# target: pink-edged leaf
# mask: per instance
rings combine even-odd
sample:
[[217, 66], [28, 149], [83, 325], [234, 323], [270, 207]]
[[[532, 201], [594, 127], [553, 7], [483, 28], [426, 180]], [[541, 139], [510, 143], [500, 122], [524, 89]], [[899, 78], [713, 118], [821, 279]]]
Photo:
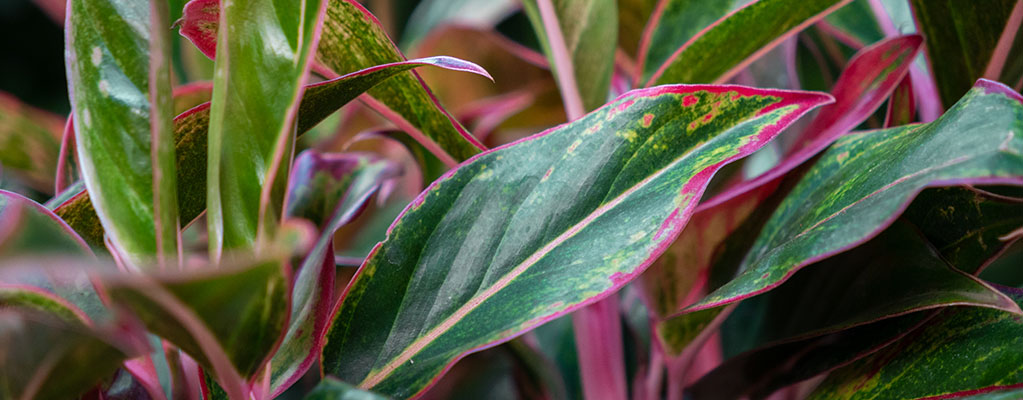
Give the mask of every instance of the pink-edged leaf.
[[631, 91], [581, 119], [482, 154], [442, 177], [416, 198], [390, 228], [386, 239], [371, 252], [338, 306], [322, 355], [325, 372], [390, 395], [411, 396], [424, 390], [455, 361], [470, 352], [504, 342], [544, 322], [606, 297], [635, 277], [661, 253], [683, 227], [710, 178], [723, 165], [757, 150], [809, 109], [831, 101], [831, 97], [820, 93], [757, 89], [738, 86], [674, 85]]
[[60, 150], [60, 137], [64, 123], [61, 118], [48, 112], [31, 107], [8, 93], [0, 92], [0, 165], [4, 170], [23, 179], [25, 184], [43, 193], [51, 193], [54, 187], [53, 182]]
[[70, 1], [66, 37], [67, 73], [74, 123], [76, 148], [82, 176], [107, 237], [116, 252], [121, 253], [129, 265], [138, 268], [143, 259], [155, 256], [160, 260], [177, 257], [178, 216], [175, 153], [173, 145], [169, 33], [166, 29], [168, 14], [166, 2], [114, 1]]
[[[672, 334], [669, 326], [701, 326], [712, 317], [707, 315], [669, 317], [696, 301], [709, 290], [708, 283], [712, 258], [719, 246], [747, 221], [751, 214], [763, 207], [768, 207], [764, 203], [782, 183], [786, 176], [837, 138], [864, 120], [880, 106], [906, 73], [913, 55], [919, 50], [921, 38], [912, 35], [889, 40], [864, 49], [850, 63], [833, 90], [837, 103], [823, 107], [807, 129], [803, 131], [780, 164], [756, 178], [736, 184], [722, 193], [699, 205], [691, 223], [683, 231], [680, 237], [644, 276], [642, 280], [647, 301], [658, 316], [659, 338], [668, 357], [677, 357], [696, 334]], [[698, 318], [690, 323], [681, 319]]]
[[271, 7], [261, 3], [223, 3], [218, 23], [218, 44], [213, 93], [210, 101], [207, 158], [206, 204], [209, 251], [214, 260], [218, 260], [224, 250], [254, 248], [275, 240], [282, 215], [288, 172], [292, 160], [299, 105], [322, 29], [327, 0], [302, 0], [276, 3]]
[[[441, 159], [452, 165], [477, 153], [484, 147], [437, 102], [430, 91], [415, 72], [410, 71], [376, 87], [368, 93], [377, 100], [367, 102], [371, 107], [385, 115], [402, 129], [417, 138]], [[390, 39], [375, 17], [361, 5], [351, 0], [323, 0], [327, 8], [324, 20], [323, 34], [315, 55], [314, 71], [328, 78], [333, 78], [377, 65], [401, 62], [407, 60]], [[221, 21], [214, 22], [212, 4], [219, 4], [219, 0], [193, 0], [189, 5], [195, 4], [191, 22], [187, 14], [181, 25], [197, 28], [182, 32], [208, 56], [216, 55], [216, 33], [210, 41], [211, 32], [217, 32]]]
[[0, 256], [9, 257], [37, 254], [92, 254], [88, 246], [66, 223], [49, 210], [28, 198], [16, 193], [0, 190]]
[[732, 3], [727, 1], [673, 0], [659, 0], [649, 19], [646, 24], [639, 47], [637, 58], [636, 82], [643, 82], [650, 78], [653, 73], [678, 50], [680, 45], [688, 42], [691, 38], [722, 17], [731, 9]]
[[673, 53], [647, 81], [647, 85], [674, 83], [720, 83], [728, 80], [754, 60], [793, 35], [852, 0], [758, 0], [728, 14], [697, 34]]
[[202, 367], [212, 371], [220, 384], [234, 399], [251, 389], [244, 379], [250, 378], [262, 369], [279, 343], [288, 320], [289, 295], [289, 278], [282, 261], [274, 258], [244, 260], [239, 256], [229, 265], [207, 266], [192, 272], [161, 273], [148, 275], [114, 275], [102, 277], [104, 286], [111, 300], [133, 312], [146, 326], [149, 331], [169, 341], [196, 360]]
[[76, 151], [75, 134], [73, 118], [68, 118], [62, 136], [55, 174], [54, 182], [55, 194], [59, 195], [81, 178], [80, 170], [77, 162]]
[[313, 247], [305, 256], [293, 283], [290, 323], [280, 346], [271, 360], [270, 388], [272, 396], [276, 397], [300, 378], [314, 362], [322, 343], [323, 335], [329, 321], [334, 289], [335, 263], [332, 238], [339, 227], [353, 220], [384, 181], [395, 176], [399, 170], [394, 164], [366, 154], [323, 154], [309, 149], [296, 158], [289, 184], [286, 218], [305, 218], [318, 226], [319, 234]]
[[935, 122], [849, 135], [831, 147], [800, 181], [767, 222], [743, 263], [743, 273], [689, 308], [690, 311], [728, 304], [766, 291], [780, 284], [802, 267], [854, 247], [878, 234], [900, 214], [913, 197], [926, 187], [952, 183], [993, 183], [1020, 184], [1023, 180], [1023, 136], [1017, 136], [1016, 132], [1023, 132], [1023, 96], [1000, 84], [981, 79], [964, 98]]
[[[465, 61], [442, 56], [437, 56], [372, 67], [330, 80], [306, 86], [307, 91], [303, 96], [299, 108], [296, 134], [301, 135], [322, 121], [341, 107], [355, 99], [371, 87], [396, 75], [421, 66], [431, 66], [486, 75], [480, 66]], [[200, 215], [206, 207], [206, 197], [208, 124], [210, 119], [210, 103], [204, 103], [187, 110], [175, 118], [175, 149], [180, 159], [178, 166], [178, 203], [182, 224], [186, 224]], [[54, 212], [63, 219], [91, 245], [103, 247], [104, 229], [93, 208], [89, 194], [82, 189], [66, 191], [52, 201]]]

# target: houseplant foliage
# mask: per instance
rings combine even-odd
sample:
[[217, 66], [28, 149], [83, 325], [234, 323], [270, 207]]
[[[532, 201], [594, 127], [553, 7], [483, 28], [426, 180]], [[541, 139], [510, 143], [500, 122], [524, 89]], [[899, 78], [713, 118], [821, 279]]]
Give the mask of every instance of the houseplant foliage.
[[70, 114], [62, 117], [0, 95], [0, 395], [11, 399], [528, 398], [574, 399], [891, 398], [1016, 397], [1023, 388], [1018, 343], [1023, 337], [1023, 130], [1023, 0], [940, 2], [917, 0], [765, 0], [745, 1], [625, 0], [392, 1], [314, 0], [67, 0], [63, 19]]

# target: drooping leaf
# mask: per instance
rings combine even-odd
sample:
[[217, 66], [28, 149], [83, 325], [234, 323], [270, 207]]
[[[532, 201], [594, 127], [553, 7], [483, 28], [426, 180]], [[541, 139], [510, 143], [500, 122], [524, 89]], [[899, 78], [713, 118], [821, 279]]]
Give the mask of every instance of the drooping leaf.
[[[816, 399], [898, 398], [942, 397], [949, 398], [998, 390], [1005, 387], [1023, 384], [1023, 375], [1019, 369], [1021, 353], [1015, 350], [1023, 339], [1021, 317], [1002, 311], [970, 307], [945, 310], [922, 328], [876, 354], [833, 372], [809, 397]], [[1018, 289], [1001, 287], [1001, 290], [1019, 304], [1023, 301], [1023, 293]]]
[[[214, 372], [224, 387], [236, 383], [228, 374], [239, 374], [244, 378], [250, 377], [262, 367], [283, 334], [288, 320], [289, 286], [281, 261], [269, 259], [246, 262], [240, 261], [234, 266], [207, 267], [199, 272], [184, 272], [153, 274], [146, 276], [110, 276], [105, 278], [104, 285], [112, 301], [128, 308], [144, 323], [149, 331], [169, 341], [188, 354], [204, 368]], [[225, 356], [229, 364], [225, 366], [216, 364]]]
[[[390, 229], [387, 239], [373, 251], [348, 289], [330, 329], [323, 354], [325, 372], [391, 395], [408, 396], [423, 390], [446, 366], [471, 350], [497, 343], [582, 305], [597, 301], [629, 281], [662, 251], [686, 221], [708, 180], [721, 165], [752, 152], [807, 110], [831, 100], [824, 94], [753, 89], [735, 86], [686, 86], [678, 85], [630, 92], [585, 118], [482, 155], [441, 178], [416, 199]], [[594, 240], [608, 245], [593, 246]]]
[[[481, 68], [471, 63], [446, 57], [432, 57], [373, 67], [331, 80], [312, 85], [304, 96], [299, 107], [296, 134], [301, 134], [314, 126], [342, 106], [353, 100], [368, 88], [397, 74], [416, 67], [429, 65], [454, 70], [485, 74]], [[182, 224], [186, 224], [199, 216], [206, 207], [207, 149], [207, 136], [210, 111], [208, 102], [192, 108], [176, 117], [174, 135], [177, 158], [178, 182], [178, 202]], [[91, 245], [102, 248], [104, 230], [92, 206], [89, 193], [82, 190], [76, 194], [68, 193], [69, 198], [55, 207], [54, 212], [65, 221]]]
[[387, 400], [388, 397], [362, 390], [332, 377], [327, 376], [303, 399], [308, 400]]
[[982, 77], [1006, 24], [1013, 6], [1016, 0], [989, 0], [979, 3], [966, 3], [954, 1], [938, 1], [912, 0], [911, 3], [918, 30], [927, 38], [927, 53], [942, 104], [949, 107], [968, 92], [975, 80]]
[[282, 214], [289, 166], [292, 158], [298, 110], [303, 88], [318, 41], [327, 0], [302, 0], [276, 3], [271, 8], [264, 3], [225, 3], [219, 20], [226, 25], [218, 30], [218, 46], [212, 99], [210, 103], [207, 162], [207, 221], [210, 254], [217, 260], [224, 249], [252, 248], [272, 240]]
[[26, 184], [43, 193], [51, 193], [60, 149], [60, 137], [64, 125], [59, 117], [23, 104], [14, 97], [4, 92], [0, 92], [0, 164], [6, 172], [12, 172], [24, 178]]
[[357, 154], [322, 154], [309, 149], [296, 158], [289, 184], [286, 218], [304, 218], [317, 225], [319, 233], [313, 248], [306, 254], [292, 286], [292, 299], [288, 329], [279, 347], [270, 362], [272, 366], [270, 388], [274, 396], [284, 391], [307, 371], [315, 359], [330, 317], [335, 272], [332, 239], [337, 229], [352, 220], [375, 192], [383, 181], [396, 175], [397, 171], [394, 165], [369, 155]]
[[806, 175], [770, 219], [745, 260], [742, 274], [691, 307], [690, 311], [727, 304], [772, 289], [802, 267], [856, 245], [886, 227], [921, 189], [942, 182], [1019, 182], [1023, 176], [1023, 138], [1014, 133], [1023, 131], [1023, 97], [1000, 84], [981, 80], [964, 98], [935, 122], [847, 136], [830, 148]]
[[0, 369], [4, 370], [0, 377], [0, 395], [4, 398], [60, 399], [75, 398], [115, 371], [123, 360], [141, 353], [140, 349], [129, 337], [141, 333], [133, 329], [98, 331], [77, 323], [64, 321], [47, 315], [16, 309], [0, 309]]
[[790, 36], [852, 0], [815, 0], [807, 1], [785, 0], [760, 0], [751, 3], [717, 21], [672, 53], [647, 82], [647, 86], [655, 84], [680, 83], [720, 83], [729, 79], [754, 59]]
[[597, 108], [607, 101], [614, 64], [614, 55], [617, 38], [617, 6], [615, 0], [529, 0], [523, 2], [523, 6], [539, 38], [560, 87], [569, 119], [577, 118], [583, 113]]
[[644, 29], [643, 38], [639, 48], [638, 62], [642, 69], [636, 81], [645, 82], [683, 45], [696, 35], [726, 14], [731, 8], [731, 1], [667, 0], [660, 0]]
[[110, 241], [129, 263], [136, 266], [146, 257], [174, 257], [177, 253], [177, 221], [175, 157], [171, 133], [172, 104], [171, 97], [166, 3], [162, 2], [84, 0], [70, 3], [66, 42], [67, 72], [74, 115], [78, 158], [83, 179]]

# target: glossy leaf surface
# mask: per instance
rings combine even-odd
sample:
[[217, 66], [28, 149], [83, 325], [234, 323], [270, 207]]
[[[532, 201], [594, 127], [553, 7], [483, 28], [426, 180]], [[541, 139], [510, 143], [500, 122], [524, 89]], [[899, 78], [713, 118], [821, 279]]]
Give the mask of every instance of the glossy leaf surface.
[[851, 0], [759, 0], [751, 3], [719, 20], [691, 39], [674, 52], [657, 70], [648, 81], [646, 85], [674, 83], [720, 83], [728, 80], [751, 61], [777, 45], [787, 37], [818, 20]]
[[[566, 101], [566, 110], [571, 117], [595, 109], [607, 101], [614, 64], [614, 55], [618, 34], [616, 1], [612, 0], [528, 0], [523, 4], [559, 84], [564, 98], [577, 97], [581, 102], [581, 109], [577, 111]], [[552, 7], [553, 15], [545, 15], [544, 7]]]
[[966, 3], [954, 1], [941, 1], [911, 0], [911, 4], [917, 27], [927, 39], [927, 51], [930, 64], [942, 103], [948, 108], [968, 91], [975, 80], [984, 76], [984, 72], [996, 47], [1016, 0], [990, 0], [979, 3]]
[[690, 308], [694, 310], [730, 303], [765, 291], [778, 285], [801, 267], [852, 247], [874, 235], [890, 223], [919, 191], [938, 182], [1019, 182], [1023, 174], [1023, 138], [1014, 133], [1023, 131], [1023, 97], [1000, 84], [982, 80], [960, 102], [935, 122], [847, 136], [830, 148], [806, 175], [767, 223], [745, 261], [742, 274]]
[[390, 395], [409, 396], [421, 391], [452, 362], [473, 349], [493, 345], [577, 307], [599, 300], [630, 280], [651, 262], [681, 229], [711, 176], [721, 165], [752, 152], [809, 109], [832, 100], [828, 95], [726, 86], [689, 86], [679, 85], [632, 91], [584, 118], [477, 157], [441, 178], [416, 199], [391, 227], [387, 239], [373, 251], [349, 287], [332, 324], [323, 353], [325, 372]]
[[270, 386], [274, 395], [279, 394], [302, 376], [312, 364], [321, 346], [322, 336], [329, 322], [332, 303], [335, 270], [332, 238], [339, 227], [351, 221], [365, 205], [383, 181], [396, 175], [398, 169], [392, 164], [369, 155], [357, 154], [323, 154], [308, 149], [296, 158], [289, 184], [286, 214], [287, 218], [304, 218], [316, 224], [319, 232], [312, 249], [307, 253], [296, 275], [292, 290], [292, 299], [288, 329], [280, 346], [270, 362], [272, 367]]
[[60, 149], [60, 138], [63, 131], [63, 124], [60, 117], [32, 107], [22, 103], [14, 97], [6, 93], [0, 92], [0, 164], [6, 173], [14, 173], [22, 176], [27, 184], [44, 193], [52, 192], [58, 156]]
[[131, 264], [139, 264], [142, 259], [163, 254], [177, 255], [177, 216], [174, 153], [171, 140], [171, 106], [168, 33], [163, 27], [167, 26], [167, 11], [162, 2], [124, 1], [87, 1], [71, 2], [66, 35], [67, 72], [75, 122], [77, 150], [81, 173], [109, 239]]
[[[421, 66], [433, 66], [460, 71], [466, 71], [486, 75], [485, 71], [474, 64], [448, 57], [432, 57], [370, 68], [310, 86], [300, 105], [296, 132], [299, 136], [313, 127], [339, 108], [353, 100], [370, 87], [404, 71]], [[207, 138], [209, 118], [209, 102], [195, 107], [176, 117], [174, 135], [177, 158], [178, 182], [178, 202], [182, 224], [192, 221], [202, 213], [206, 205], [206, 180]], [[104, 230], [93, 208], [89, 194], [83, 190], [66, 201], [59, 204], [54, 211], [91, 245], [103, 247]]]
[[[1023, 374], [1019, 371], [1020, 353], [1015, 350], [1023, 339], [1021, 317], [1001, 311], [975, 308], [957, 308], [945, 311], [929, 322], [926, 326], [879, 353], [833, 372], [815, 391], [809, 398], [847, 399], [864, 398], [913, 398], [937, 396], [949, 398], [995, 390], [1005, 386], [1023, 384]], [[1018, 303], [1023, 302], [1023, 292], [1013, 288], [1000, 288]]]
[[224, 249], [248, 248], [271, 239], [282, 216], [288, 169], [291, 161], [299, 101], [318, 40], [326, 0], [275, 1], [273, 8], [264, 3], [223, 3], [219, 22], [225, 25], [218, 30], [218, 46], [213, 93], [210, 104], [207, 164], [207, 219], [210, 253], [217, 260]]

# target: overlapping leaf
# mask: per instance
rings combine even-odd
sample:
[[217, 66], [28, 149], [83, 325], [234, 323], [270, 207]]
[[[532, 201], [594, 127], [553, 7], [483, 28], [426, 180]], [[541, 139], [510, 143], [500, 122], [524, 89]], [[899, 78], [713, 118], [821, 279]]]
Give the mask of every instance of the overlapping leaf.
[[[1023, 385], [1023, 375], [1019, 369], [1021, 352], [1016, 351], [1023, 337], [1020, 317], [1003, 311], [974, 308], [958, 308], [944, 311], [920, 330], [904, 338], [890, 347], [870, 357], [833, 372], [809, 397], [815, 399], [912, 398], [931, 397], [951, 398], [997, 390], [1005, 387]], [[1023, 301], [1023, 292], [1014, 288], [999, 288], [1019, 304]]]
[[[421, 66], [431, 66], [480, 74], [486, 76], [486, 72], [474, 64], [448, 57], [432, 57], [373, 67], [310, 86], [300, 105], [296, 133], [300, 135], [314, 126], [342, 106], [355, 99], [367, 89], [399, 73]], [[177, 156], [178, 184], [178, 202], [182, 224], [188, 223], [200, 215], [206, 206], [206, 180], [207, 138], [210, 108], [208, 102], [188, 110], [176, 117], [174, 135]], [[54, 212], [65, 221], [91, 245], [102, 247], [104, 230], [92, 206], [89, 193], [81, 189], [77, 194], [68, 193], [69, 198], [55, 207]]]
[[304, 218], [318, 225], [319, 234], [313, 248], [305, 255], [292, 287], [292, 301], [288, 328], [280, 346], [269, 362], [272, 368], [270, 388], [274, 395], [281, 393], [301, 377], [312, 364], [322, 344], [321, 339], [329, 321], [335, 273], [332, 239], [336, 230], [353, 219], [379, 187], [383, 181], [396, 175], [396, 166], [366, 154], [321, 154], [309, 149], [296, 158], [290, 182], [286, 213], [287, 218]]
[[638, 61], [642, 69], [637, 81], [646, 81], [679, 49], [681, 45], [687, 43], [691, 38], [722, 17], [731, 9], [732, 3], [727, 1], [671, 0], [660, 0], [644, 30], [644, 36], [639, 49]]
[[348, 288], [330, 329], [323, 354], [325, 372], [387, 394], [407, 397], [424, 389], [449, 364], [471, 350], [504, 341], [529, 328], [610, 294], [644, 269], [676, 235], [690, 215], [708, 180], [721, 165], [754, 151], [799, 116], [831, 98], [822, 94], [752, 89], [735, 86], [678, 86], [632, 91], [582, 119], [509, 146], [483, 154], [441, 178], [416, 199], [390, 229], [387, 239], [374, 250]]
[[880, 231], [896, 217], [915, 194], [927, 186], [949, 181], [1018, 182], [1023, 178], [1023, 138], [1015, 132], [1023, 132], [1023, 97], [1000, 84], [982, 80], [960, 102], [935, 122], [847, 136], [830, 148], [806, 175], [770, 219], [744, 262], [743, 273], [690, 308], [694, 310], [722, 305], [766, 291], [778, 285], [801, 267], [854, 246]]
[[142, 258], [177, 254], [177, 235], [176, 176], [171, 130], [172, 107], [171, 103], [168, 34], [164, 27], [168, 24], [165, 3], [130, 1], [86, 1], [70, 3], [66, 43], [67, 71], [75, 123], [78, 158], [84, 180], [109, 239], [131, 264], [138, 264]]
[[[836, 97], [836, 103], [823, 107], [814, 119], [788, 148], [781, 163], [755, 178], [735, 184], [700, 205], [690, 225], [686, 227], [680, 237], [642, 279], [650, 306], [662, 322], [657, 330], [663, 348], [676, 357], [699, 332], [691, 327], [703, 328], [717, 313], [704, 313], [692, 316], [683, 315], [671, 318], [680, 309], [696, 301], [699, 296], [717, 287], [709, 284], [713, 255], [723, 253], [729, 256], [742, 256], [750, 244], [741, 240], [752, 241], [771, 211], [792, 187], [798, 177], [794, 170], [865, 119], [884, 102], [910, 66], [909, 62], [920, 46], [920, 37], [911, 35], [891, 39], [865, 49], [854, 58], [832, 90]], [[697, 319], [689, 322], [680, 320], [689, 318]], [[727, 260], [717, 263], [729, 264]]]
[[778, 44], [788, 36], [798, 31], [852, 0], [759, 0], [751, 3], [719, 20], [687, 42], [672, 54], [656, 71], [646, 85], [674, 83], [720, 83], [728, 80], [755, 58]]

